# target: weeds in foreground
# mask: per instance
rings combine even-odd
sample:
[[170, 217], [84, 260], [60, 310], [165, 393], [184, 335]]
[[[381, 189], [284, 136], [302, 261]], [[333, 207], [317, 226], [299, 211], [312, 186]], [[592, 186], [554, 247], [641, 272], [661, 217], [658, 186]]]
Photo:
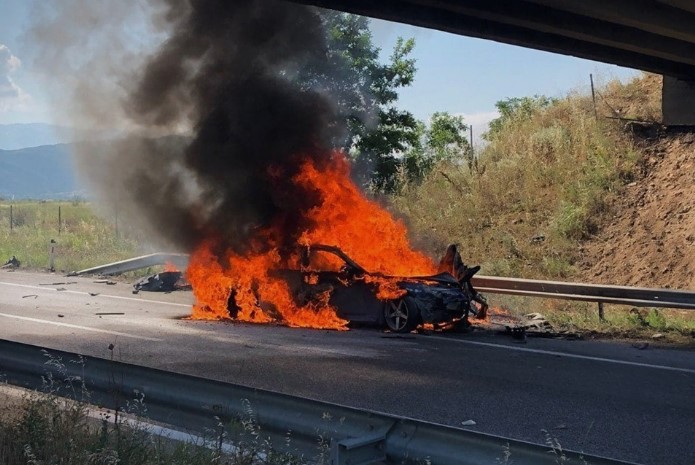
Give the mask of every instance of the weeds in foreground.
[[[268, 439], [264, 437], [247, 402], [247, 417], [227, 424], [217, 417], [217, 426], [201, 436], [192, 436], [186, 441], [174, 440], [154, 430], [155, 426], [145, 422], [146, 406], [144, 393], [136, 392], [133, 399], [127, 402], [121, 411], [96, 414], [89, 402], [90, 397], [83, 383], [83, 377], [68, 376], [62, 359], [49, 357], [47, 363], [64, 378], [59, 379], [49, 374], [44, 377], [44, 388], [42, 392], [33, 392], [25, 396], [18, 405], [10, 406], [2, 402], [4, 411], [0, 417], [0, 462], [4, 465], [235, 465], [301, 465], [306, 463], [301, 456], [275, 450]], [[228, 441], [232, 438], [239, 438], [233, 444]], [[284, 446], [289, 446], [289, 435]]]

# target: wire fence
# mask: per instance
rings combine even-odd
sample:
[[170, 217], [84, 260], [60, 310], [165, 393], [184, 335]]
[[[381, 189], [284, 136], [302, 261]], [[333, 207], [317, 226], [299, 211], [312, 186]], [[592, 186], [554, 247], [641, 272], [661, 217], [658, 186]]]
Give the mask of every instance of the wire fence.
[[28, 202], [4, 203], [0, 202], [0, 231], [40, 230], [60, 235], [66, 232], [74, 232], [87, 226], [99, 224], [101, 226], [107, 225], [112, 229], [114, 234], [118, 236], [123, 229], [123, 225], [119, 225], [118, 213], [116, 208], [110, 215], [98, 215], [93, 212], [92, 205], [87, 202], [63, 202], [41, 201]]

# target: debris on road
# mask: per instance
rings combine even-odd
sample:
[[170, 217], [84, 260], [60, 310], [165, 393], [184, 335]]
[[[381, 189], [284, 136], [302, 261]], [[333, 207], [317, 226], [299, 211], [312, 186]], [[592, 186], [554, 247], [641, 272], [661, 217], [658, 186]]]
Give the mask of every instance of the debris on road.
[[39, 285], [43, 286], [47, 286], [66, 285], [77, 284], [77, 282], [73, 282], [75, 281], [71, 282], [62, 282], [44, 283], [39, 283]]
[[62, 287], [60, 288], [56, 288], [56, 291], [66, 291], [67, 289]]
[[34, 299], [38, 298], [38, 295], [36, 294], [30, 294], [28, 295], [23, 295], [22, 298], [26, 298], [33, 297]]
[[89, 292], [89, 295], [92, 296], [97, 296], [101, 293], [97, 293]]
[[118, 284], [114, 281], [109, 280], [105, 279], [101, 279], [99, 280], [95, 280], [93, 281], [94, 283], [110, 285], [114, 285]]
[[526, 322], [522, 323], [522, 325], [527, 331], [532, 330], [546, 332], [550, 332], [552, 329], [552, 325], [545, 318], [542, 314], [538, 313], [531, 313], [524, 316], [527, 320]]
[[512, 327], [507, 326], [505, 327], [507, 335], [509, 333], [514, 341], [525, 343], [526, 341], [526, 331], [525, 327], [521, 326]]
[[59, 314], [57, 315], [59, 318], [63, 318], [64, 316], [64, 314]]
[[156, 292], [171, 292], [179, 290], [191, 290], [191, 285], [185, 279], [181, 271], [164, 271], [144, 278], [140, 280], [133, 285], [133, 293], [136, 294], [141, 291]]
[[475, 426], [477, 423], [473, 420], [466, 420], [461, 423], [462, 426]]
[[111, 315], [125, 315], [125, 313], [123, 312], [98, 312], [94, 314], [100, 316]]
[[10, 259], [5, 262], [0, 268], [1, 269], [13, 270], [20, 267], [21, 266], [21, 262], [13, 255]]

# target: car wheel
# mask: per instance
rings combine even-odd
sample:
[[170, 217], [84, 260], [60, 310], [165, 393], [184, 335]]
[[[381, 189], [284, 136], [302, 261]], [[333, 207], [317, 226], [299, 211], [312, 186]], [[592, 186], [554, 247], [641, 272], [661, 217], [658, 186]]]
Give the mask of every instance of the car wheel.
[[406, 333], [411, 331], [416, 328], [419, 322], [419, 311], [413, 302], [406, 297], [389, 301], [385, 303], [384, 310], [384, 317], [386, 325], [391, 332], [402, 333]]

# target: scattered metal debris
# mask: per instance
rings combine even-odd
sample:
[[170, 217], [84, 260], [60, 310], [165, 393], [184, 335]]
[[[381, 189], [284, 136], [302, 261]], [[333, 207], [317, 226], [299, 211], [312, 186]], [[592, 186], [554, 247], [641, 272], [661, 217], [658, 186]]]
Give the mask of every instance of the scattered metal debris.
[[190, 290], [191, 286], [185, 279], [181, 271], [164, 271], [144, 278], [136, 282], [133, 286], [133, 293], [136, 294], [141, 291], [158, 292], [171, 292], [179, 290]]
[[62, 318], [66, 315], [62, 314], [58, 314], [56, 315], [60, 318]]
[[523, 326], [519, 326], [513, 327], [505, 326], [505, 333], [511, 335], [512, 339], [516, 341], [522, 342], [526, 343], [526, 330]]
[[107, 315], [125, 315], [125, 313], [123, 312], [98, 312], [94, 314], [100, 316]]
[[551, 324], [545, 318], [542, 314], [538, 313], [531, 313], [524, 316], [528, 320], [521, 325], [528, 331], [530, 330], [534, 331], [549, 332], [553, 329]]
[[462, 426], [474, 426], [478, 424], [473, 420], [466, 420], [461, 423]]
[[44, 283], [39, 283], [39, 285], [43, 286], [47, 286], [66, 285], [77, 284], [77, 282], [73, 281], [69, 282], [62, 282]]
[[95, 297], [93, 296], [97, 296], [101, 293], [89, 292], [89, 295]]
[[38, 295], [36, 294], [28, 294], [30, 295], [26, 295], [22, 296], [22, 298], [26, 298], [33, 297], [34, 299], [38, 298]]
[[4, 269], [13, 270], [20, 267], [21, 266], [21, 262], [13, 255], [10, 259], [5, 262], [1, 267], [0, 265], [0, 269]]
[[63, 287], [59, 287], [61, 288], [56, 288], [56, 291], [66, 291], [67, 289]]
[[110, 285], [114, 285], [118, 284], [114, 281], [109, 280], [105, 279], [101, 279], [99, 280], [95, 280], [93, 281], [94, 283]]

